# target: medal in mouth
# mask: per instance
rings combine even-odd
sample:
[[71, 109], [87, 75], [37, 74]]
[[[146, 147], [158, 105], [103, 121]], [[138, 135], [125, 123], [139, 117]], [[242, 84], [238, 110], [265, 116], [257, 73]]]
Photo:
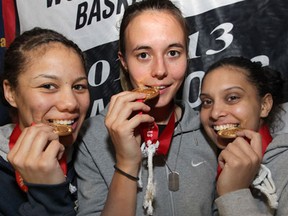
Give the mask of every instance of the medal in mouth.
[[54, 120], [49, 123], [49, 125], [53, 127], [53, 132], [59, 135], [60, 136], [67, 136], [71, 134], [72, 134], [73, 130], [72, 125], [74, 122], [74, 120], [65, 120], [67, 121], [63, 120]]
[[159, 97], [159, 93], [160, 93], [158, 88], [154, 87], [150, 87], [152, 88], [138, 88], [133, 90], [133, 92], [137, 92], [146, 94], [146, 96], [144, 100], [144, 102], [148, 100], [150, 100], [157, 97], [158, 95]]
[[222, 129], [224, 130], [220, 130], [216, 133], [222, 138], [226, 138], [229, 139], [236, 138], [237, 136], [236, 134], [237, 132], [242, 130], [241, 128], [237, 127], [229, 127], [231, 128]]

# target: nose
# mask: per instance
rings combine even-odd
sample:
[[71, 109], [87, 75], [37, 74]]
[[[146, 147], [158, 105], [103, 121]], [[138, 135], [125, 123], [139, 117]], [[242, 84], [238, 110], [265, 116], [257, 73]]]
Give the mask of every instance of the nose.
[[213, 120], [217, 120], [221, 118], [222, 117], [228, 116], [227, 115], [228, 112], [225, 105], [221, 103], [217, 102], [214, 101], [211, 111], [210, 116]]
[[153, 68], [152, 69], [152, 76], [159, 79], [162, 79], [166, 77], [168, 73], [167, 68], [167, 66], [165, 60], [162, 56], [158, 56], [160, 57], [156, 57]]
[[75, 111], [78, 107], [78, 101], [76, 95], [76, 93], [71, 88], [67, 88], [67, 89], [61, 91], [60, 95], [59, 95], [57, 107], [59, 111], [64, 112], [71, 112]]

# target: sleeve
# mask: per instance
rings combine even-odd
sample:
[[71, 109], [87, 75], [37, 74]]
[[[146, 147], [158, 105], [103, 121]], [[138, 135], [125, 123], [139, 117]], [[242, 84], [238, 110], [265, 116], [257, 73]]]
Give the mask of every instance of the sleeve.
[[281, 192], [281, 195], [279, 199], [278, 204], [277, 215], [288, 215], [288, 207], [287, 203], [288, 197], [288, 188], [286, 185]]
[[27, 216], [52, 216], [50, 215], [57, 216], [72, 216], [76, 215], [76, 211], [74, 209], [74, 202], [72, 199], [71, 194], [69, 190], [69, 182], [67, 181], [63, 183], [56, 185], [45, 185], [31, 184], [27, 184], [28, 188], [29, 188], [27, 194], [28, 198], [28, 202], [23, 203], [20, 207], [19, 211], [20, 215]]
[[76, 151], [77, 153], [75, 159], [75, 163], [74, 167], [77, 174], [78, 196], [79, 207], [77, 216], [87, 216], [94, 215], [92, 216], [100, 215], [104, 207], [106, 199], [108, 192], [108, 185], [105, 181], [100, 172], [96, 164], [86, 146], [84, 141], [82, 140]]
[[237, 216], [241, 215], [250, 216], [271, 216], [274, 214], [271, 212], [263, 212], [258, 209], [256, 201], [252, 195], [250, 189], [242, 189], [234, 192], [228, 193], [224, 195], [219, 197], [215, 200], [218, 210], [218, 215], [221, 216]]

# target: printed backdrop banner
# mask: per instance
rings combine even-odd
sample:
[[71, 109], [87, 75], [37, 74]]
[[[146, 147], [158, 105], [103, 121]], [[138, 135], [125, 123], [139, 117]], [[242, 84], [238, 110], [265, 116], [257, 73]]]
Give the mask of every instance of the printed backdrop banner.
[[[16, 34], [16, 17], [15, 4], [14, 0], [0, 0], [0, 53], [0, 74], [2, 73], [3, 67], [3, 59], [6, 48], [7, 47], [8, 47], [13, 40]], [[7, 107], [4, 107], [0, 102], [0, 125], [4, 124], [11, 121], [11, 119], [9, 115], [8, 116], [8, 111]]]
[[[282, 72], [286, 81], [284, 102], [288, 102], [288, 95], [287, 91], [288, 83], [288, 28], [287, 24], [288, 16], [288, 7], [287, 0], [184, 0], [174, 0], [173, 2], [181, 9], [190, 27], [189, 70], [181, 93], [178, 97], [188, 101], [192, 108], [196, 109], [200, 106], [199, 93], [200, 83], [207, 67], [220, 58], [233, 55], [241, 55], [254, 60], [261, 61], [264, 65], [268, 65]], [[91, 106], [87, 116], [97, 115], [107, 105], [112, 95], [121, 91], [119, 76], [119, 63], [117, 56], [119, 23], [126, 7], [134, 1], [130, 0], [52, 0], [16, 0], [17, 10], [19, 18], [20, 32], [30, 29], [36, 26], [54, 29], [62, 33], [77, 43], [87, 56], [88, 66], [88, 80], [91, 93]]]

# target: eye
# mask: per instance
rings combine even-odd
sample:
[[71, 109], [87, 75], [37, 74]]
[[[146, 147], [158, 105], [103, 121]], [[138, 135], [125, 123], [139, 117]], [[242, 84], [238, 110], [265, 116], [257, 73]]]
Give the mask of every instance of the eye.
[[213, 101], [211, 99], [207, 98], [201, 98], [201, 108], [208, 108], [212, 105]]
[[56, 85], [55, 84], [47, 83], [48, 84], [43, 84], [39, 87], [44, 89], [51, 90], [56, 89]]
[[239, 96], [235, 95], [230, 95], [227, 97], [227, 101], [232, 103], [236, 103], [240, 98]]
[[74, 85], [73, 88], [74, 89], [78, 91], [83, 91], [89, 88], [88, 87], [88, 86], [84, 84], [76, 84], [78, 85]]
[[148, 54], [143, 52], [143, 53], [138, 54], [137, 57], [140, 59], [146, 59], [150, 56]]
[[169, 50], [168, 56], [172, 57], [176, 57], [180, 56], [180, 52], [175, 50], [171, 50], [170, 52]]

